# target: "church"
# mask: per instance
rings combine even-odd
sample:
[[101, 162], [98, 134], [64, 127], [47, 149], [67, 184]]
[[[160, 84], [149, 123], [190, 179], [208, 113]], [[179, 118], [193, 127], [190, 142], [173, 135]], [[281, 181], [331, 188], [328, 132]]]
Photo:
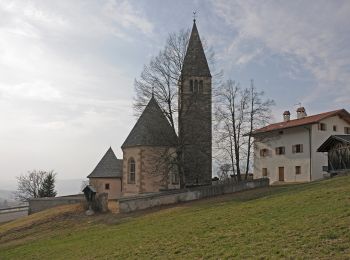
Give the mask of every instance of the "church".
[[[121, 147], [123, 154], [123, 159], [118, 159], [110, 147], [95, 168], [88, 176], [90, 184], [100, 193], [104, 192], [108, 194], [109, 199], [115, 199], [120, 197], [176, 189], [180, 189], [180, 180], [182, 178], [184, 187], [210, 185], [212, 176], [212, 120], [211, 116], [212, 104], [212, 91], [211, 74], [196, 24], [194, 20], [192, 29], [183, 64], [179, 81], [178, 99], [179, 109], [178, 124], [179, 128], [178, 136], [170, 124], [153, 95], [139, 118]], [[181, 177], [178, 166], [175, 162], [181, 162]]]

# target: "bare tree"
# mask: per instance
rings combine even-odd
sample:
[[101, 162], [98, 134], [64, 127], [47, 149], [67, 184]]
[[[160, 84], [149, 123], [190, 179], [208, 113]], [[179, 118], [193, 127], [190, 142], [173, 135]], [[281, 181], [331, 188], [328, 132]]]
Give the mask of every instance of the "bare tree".
[[243, 146], [244, 139], [242, 137], [243, 130], [245, 121], [248, 103], [248, 96], [246, 90], [241, 90], [238, 84], [231, 80], [229, 80], [220, 87], [216, 93], [217, 101], [215, 111], [215, 116], [216, 124], [215, 128], [218, 132], [217, 144], [219, 149], [221, 148], [228, 153], [232, 169], [234, 169], [237, 177], [237, 181], [241, 181], [241, 153], [240, 151]]
[[190, 30], [181, 30], [177, 33], [173, 33], [168, 36], [165, 47], [161, 50], [157, 56], [153, 57], [148, 65], [145, 65], [139, 79], [135, 79], [135, 89], [136, 95], [134, 103], [134, 108], [137, 115], [142, 112], [144, 108], [153, 94], [160, 106], [163, 112], [169, 121], [174, 130], [177, 130], [175, 113], [177, 112], [178, 106], [177, 99], [178, 101], [178, 88], [182, 67], [188, 44], [190, 34]]
[[250, 88], [241, 89], [239, 84], [229, 79], [227, 82], [217, 89], [216, 93], [215, 120], [215, 141], [217, 153], [224, 163], [229, 162], [232, 168], [233, 176], [237, 181], [241, 181], [241, 175], [244, 171], [247, 178], [250, 167], [251, 149], [253, 144], [251, 136], [253, 131], [267, 122], [271, 114], [270, 108], [273, 104], [273, 100], [264, 100], [264, 92], [258, 92], [252, 83]]
[[248, 131], [246, 134], [248, 138], [247, 143], [247, 151], [245, 179], [249, 178], [248, 177], [248, 172], [250, 168], [251, 155], [251, 151], [254, 144], [254, 139], [252, 139], [252, 135], [253, 131], [267, 124], [271, 118], [271, 107], [276, 103], [271, 99], [264, 99], [264, 91], [258, 92], [254, 85], [253, 79], [251, 83], [249, 91], [249, 99], [250, 107], [249, 105], [248, 126]]
[[41, 195], [45, 194], [41, 191], [43, 191], [43, 185], [45, 180], [49, 174], [51, 174], [53, 178], [55, 174], [51, 171], [47, 172], [48, 171], [34, 170], [33, 171], [29, 171], [26, 175], [22, 175], [18, 177], [17, 176], [18, 185], [17, 190], [15, 194], [16, 199], [22, 201], [26, 201], [31, 198], [37, 198], [41, 197]]

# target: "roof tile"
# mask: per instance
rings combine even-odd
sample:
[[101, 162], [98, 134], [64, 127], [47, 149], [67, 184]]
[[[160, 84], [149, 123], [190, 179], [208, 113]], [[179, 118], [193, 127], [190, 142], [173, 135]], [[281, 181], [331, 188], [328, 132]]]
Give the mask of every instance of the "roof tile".
[[320, 121], [329, 117], [331, 117], [337, 115], [339, 116], [349, 123], [350, 123], [350, 115], [345, 109], [341, 109], [339, 110], [331, 111], [314, 115], [305, 117], [304, 118], [291, 120], [288, 121], [271, 124], [261, 128], [254, 131], [253, 134], [254, 135], [261, 133], [279, 130], [306, 125], [318, 123]]

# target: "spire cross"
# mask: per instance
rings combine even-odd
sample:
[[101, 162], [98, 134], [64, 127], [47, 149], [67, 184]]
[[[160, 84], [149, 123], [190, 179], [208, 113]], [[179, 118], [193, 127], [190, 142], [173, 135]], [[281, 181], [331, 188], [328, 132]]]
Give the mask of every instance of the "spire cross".
[[154, 87], [152, 87], [152, 98], [154, 98]]
[[196, 13], [198, 12], [194, 11], [193, 14], [193, 21], [196, 22]]

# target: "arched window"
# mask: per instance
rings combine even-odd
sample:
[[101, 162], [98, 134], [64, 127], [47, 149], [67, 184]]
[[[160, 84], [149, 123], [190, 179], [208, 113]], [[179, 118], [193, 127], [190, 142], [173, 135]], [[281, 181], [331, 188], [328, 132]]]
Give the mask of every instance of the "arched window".
[[128, 183], [132, 184], [135, 183], [135, 175], [136, 169], [135, 160], [132, 158], [129, 159], [128, 168]]
[[194, 92], [197, 93], [198, 91], [198, 80], [195, 80], [194, 85]]
[[193, 93], [193, 80], [190, 80], [190, 92]]
[[199, 83], [199, 93], [203, 93], [203, 80], [200, 80]]

